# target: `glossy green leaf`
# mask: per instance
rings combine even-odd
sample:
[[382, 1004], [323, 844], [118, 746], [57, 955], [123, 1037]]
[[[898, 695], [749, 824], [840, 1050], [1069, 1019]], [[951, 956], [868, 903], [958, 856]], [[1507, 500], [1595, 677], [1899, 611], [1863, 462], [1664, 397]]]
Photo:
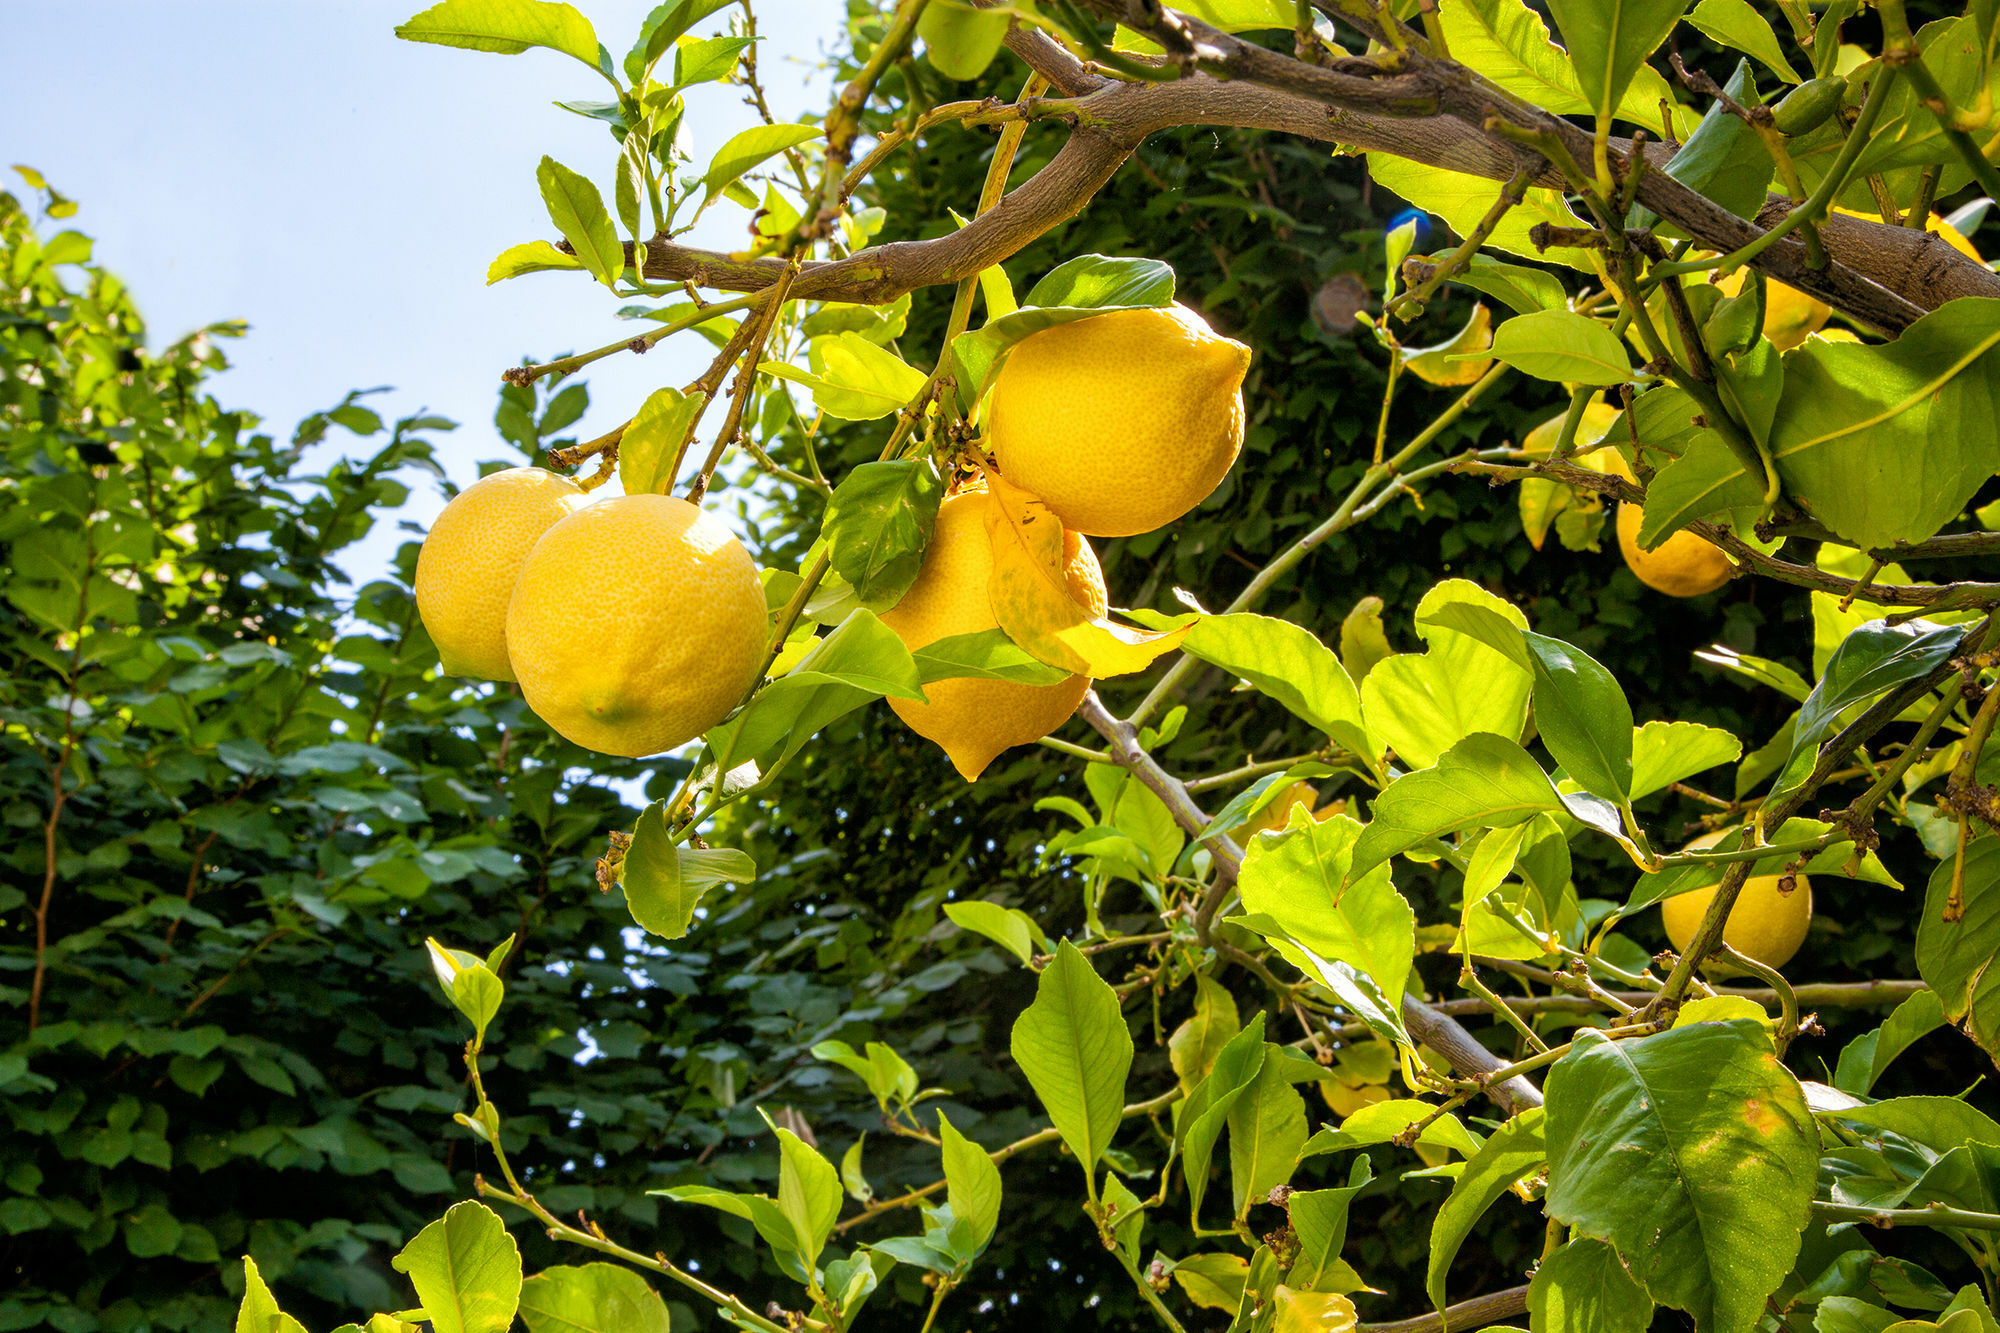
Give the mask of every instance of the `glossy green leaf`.
[[661, 388], [647, 397], [625, 430], [618, 447], [618, 474], [625, 494], [671, 494], [675, 481], [670, 471], [687, 430], [706, 403], [706, 395], [698, 391], [690, 396], [675, 388]]
[[940, 1111], [939, 1126], [948, 1200], [953, 1219], [952, 1237], [956, 1251], [969, 1259], [977, 1256], [991, 1240], [1000, 1216], [1002, 1189], [1000, 1173], [987, 1151], [961, 1134]]
[[1489, 355], [1537, 378], [1573, 384], [1610, 386], [1627, 382], [1633, 374], [1625, 345], [1602, 323], [1565, 310], [1544, 310], [1521, 315], [1504, 322], [1495, 333]]
[[1652, 721], [1637, 729], [1633, 735], [1631, 796], [1635, 801], [1677, 782], [1738, 758], [1743, 747], [1736, 737], [1717, 728], [1686, 721]]
[[1353, 849], [1350, 880], [1366, 874], [1395, 856], [1432, 839], [1480, 827], [1502, 828], [1525, 822], [1537, 814], [1566, 808], [1550, 779], [1518, 743], [1487, 733], [1477, 733], [1456, 744], [1435, 766], [1399, 777], [1374, 803], [1371, 819]]
[[849, 471], [832, 493], [821, 527], [833, 568], [854, 587], [856, 593], [864, 602], [889, 602], [901, 596], [916, 579], [928, 547], [944, 487], [928, 457], [863, 463]]
[[1435, 1307], [1442, 1309], [1447, 1303], [1445, 1278], [1459, 1249], [1489, 1208], [1513, 1185], [1541, 1167], [1544, 1161], [1544, 1112], [1533, 1107], [1508, 1120], [1490, 1136], [1453, 1183], [1451, 1192], [1433, 1219], [1425, 1289]]
[[819, 137], [823, 131], [817, 126], [781, 123], [754, 126], [735, 135], [715, 154], [703, 179], [705, 193], [701, 206], [705, 210], [716, 196], [746, 173], [778, 154]]
[[795, 752], [825, 725], [880, 696], [922, 700], [921, 682], [915, 661], [898, 636], [866, 608], [855, 610], [781, 677], [764, 688], [742, 711], [710, 732], [708, 738], [716, 767], [725, 772], [753, 758], [766, 770]]
[[1660, 470], [1648, 486], [1638, 541], [1642, 547], [1649, 550], [1697, 519], [1721, 520], [1738, 511], [1753, 519], [1761, 509], [1766, 487], [1763, 477], [1751, 473], [1718, 432], [1704, 429], [1690, 439], [1683, 454]]
[[1570, 644], [1525, 630], [1521, 633], [1534, 673], [1532, 700], [1540, 739], [1571, 778], [1591, 793], [1620, 802], [1629, 798], [1633, 771], [1633, 726], [1630, 705], [1618, 683], [1601, 664]]
[[544, 47], [570, 55], [594, 69], [600, 69], [599, 43], [588, 19], [570, 4], [538, 0], [443, 0], [396, 27], [395, 35], [402, 39], [504, 54], [517, 54], [534, 47]]
[[1772, 430], [1772, 452], [1787, 491], [1827, 527], [1867, 549], [1928, 539], [1954, 518], [1983, 483], [2000, 469], [2000, 433], [1992, 429], [2000, 411], [2000, 299], [1962, 298], [1922, 317], [1890, 343], [1866, 346], [1813, 340], [1786, 355], [1784, 388]]
[[[1889, 90], [1873, 133], [1853, 167], [1855, 177], [1936, 163], [1944, 165], [1939, 194], [1957, 189], [1970, 176], [1943, 134], [1943, 127], [1908, 79], [1903, 79]], [[1925, 24], [1915, 35], [1926, 68], [1941, 89], [1948, 106], [1969, 106], [1994, 91], [2000, 68], [1985, 57], [1977, 19], [1968, 15]]]
[[1198, 1220], [1208, 1181], [1212, 1152], [1236, 1103], [1259, 1076], [1266, 1057], [1265, 1016], [1261, 1009], [1220, 1051], [1212, 1069], [1189, 1096], [1176, 1121], [1175, 1148], [1183, 1163], [1183, 1173], [1189, 1189], [1191, 1226]]
[[1246, 911], [1273, 919], [1291, 940], [1319, 957], [1346, 962], [1374, 980], [1386, 996], [1399, 999], [1406, 986], [1415, 949], [1415, 917], [1412, 908], [1393, 887], [1386, 858], [1360, 874], [1353, 867], [1357, 841], [1364, 835], [1361, 824], [1341, 814], [1321, 821], [1310, 821], [1276, 836], [1255, 838], [1242, 864], [1237, 888]]
[[1289, 1182], [1297, 1156], [1308, 1135], [1303, 1098], [1292, 1085], [1281, 1054], [1274, 1050], [1268, 1052], [1258, 1075], [1237, 1098], [1227, 1114], [1232, 1185], [1236, 1217], [1243, 1218], [1252, 1205], [1263, 1202], [1273, 1187]]
[[[1663, 168], [1669, 176], [1701, 193], [1739, 217], [1752, 218], [1763, 205], [1774, 170], [1772, 156], [1755, 130], [1718, 101], [1709, 107], [1692, 134]], [[1755, 80], [1748, 61], [1742, 61], [1724, 86], [1725, 93], [1740, 103], [1754, 94]]]
[[791, 1223], [806, 1267], [811, 1268], [822, 1251], [840, 1212], [842, 1193], [836, 1168], [812, 1147], [786, 1128], [775, 1130], [780, 1150], [779, 1187], [775, 1202], [780, 1213]]
[[1188, 654], [1238, 676], [1358, 756], [1372, 763], [1375, 746], [1363, 724], [1360, 698], [1349, 675], [1333, 652], [1307, 631], [1285, 620], [1245, 612], [1200, 617], [1181, 644]]
[[519, 1314], [530, 1333], [671, 1333], [668, 1306], [638, 1272], [609, 1262], [595, 1262], [581, 1265], [549, 1267], [528, 1278], [522, 1286]]
[[1051, 953], [1053, 948], [1037, 922], [1025, 912], [990, 902], [973, 900], [947, 903], [942, 906], [946, 916], [960, 928], [993, 940], [1012, 952], [1025, 967], [1037, 953]]
[[[1441, 218], [1460, 236], [1471, 234], [1498, 197], [1501, 183], [1485, 177], [1458, 173], [1379, 151], [1368, 154], [1368, 172], [1376, 184]], [[1536, 248], [1529, 234], [1538, 222], [1569, 229], [1586, 225], [1555, 189], [1529, 188], [1522, 203], [1509, 211], [1491, 233], [1486, 245], [1539, 262], [1553, 262], [1588, 270], [1591, 262], [1585, 251], [1564, 247]]]
[[1920, 976], [1936, 992], [1946, 1018], [1958, 1025], [1991, 1056], [2000, 1053], [2000, 968], [1993, 965], [2000, 956], [2000, 839], [1990, 835], [1974, 839], [1964, 849], [1963, 879], [1957, 912], [1947, 919], [1956, 869], [1955, 859], [1947, 859], [1935, 867], [1927, 888], [1923, 914], [1917, 930], [1916, 959]]
[[[1442, 0], [1438, 8], [1452, 57], [1526, 100], [1558, 114], [1592, 113], [1596, 104], [1584, 95], [1578, 75], [1567, 54], [1552, 41], [1541, 16], [1520, 0]], [[1661, 128], [1659, 104], [1663, 99], [1673, 104], [1673, 95], [1665, 80], [1650, 68], [1638, 68], [1618, 106], [1618, 115], [1657, 136]], [[1684, 136], [1685, 124], [1675, 128]]]
[[1543, 1259], [1530, 1284], [1528, 1298], [1531, 1327], [1541, 1333], [1646, 1333], [1653, 1323], [1654, 1303], [1627, 1270], [1615, 1251], [1600, 1241], [1583, 1237], [1569, 1242]]
[[1453, 604], [1470, 604], [1525, 629], [1527, 619], [1520, 611], [1479, 586], [1463, 579], [1448, 579], [1434, 586], [1418, 604], [1415, 630], [1429, 645], [1423, 654], [1401, 654], [1376, 663], [1360, 686], [1362, 713], [1368, 732], [1392, 748], [1402, 761], [1417, 769], [1438, 764], [1441, 755], [1468, 736], [1486, 732], [1512, 740], [1522, 734], [1533, 677], [1524, 663], [1440, 619]]
[[722, 883], [751, 883], [757, 874], [754, 861], [741, 850], [717, 848], [703, 849], [677, 846], [666, 821], [663, 803], [655, 803], [641, 813], [623, 863], [621, 881], [633, 919], [648, 932], [666, 939], [680, 939], [687, 934], [704, 894]]
[[1608, 117], [1618, 107], [1632, 82], [1687, 9], [1688, 0], [1550, 0], [1549, 11], [1562, 35], [1590, 113]]
[[1755, 58], [1788, 83], [1800, 83], [1800, 77], [1790, 64], [1770, 23], [1746, 0], [1699, 0], [1687, 17], [1687, 22], [1719, 44], [1742, 52]]
[[305, 1333], [303, 1326], [293, 1317], [282, 1312], [253, 1259], [246, 1254], [243, 1260], [245, 1288], [234, 1326], [237, 1333]]
[[1795, 727], [1792, 756], [1779, 783], [1781, 789], [1798, 783], [1809, 772], [1819, 744], [1832, 733], [1840, 716], [1848, 709], [1922, 677], [1953, 657], [1966, 636], [1963, 628], [1918, 620], [1892, 625], [1885, 619], [1870, 620], [1847, 634], [1827, 662], [1820, 680], [1801, 707]]
[[586, 269], [607, 287], [615, 285], [625, 269], [626, 259], [613, 222], [609, 215], [597, 187], [584, 177], [544, 155], [537, 169], [537, 179], [547, 212]]
[[780, 362], [764, 362], [759, 369], [767, 374], [808, 387], [818, 408], [830, 416], [848, 420], [873, 420], [900, 410], [922, 390], [929, 377], [855, 331], [843, 332], [812, 340], [808, 353], [811, 372]]
[[926, 56], [933, 67], [948, 78], [963, 81], [977, 78], [998, 54], [1010, 23], [1006, 13], [986, 13], [950, 0], [934, 0], [918, 19], [918, 34], [924, 42]]
[[1036, 999], [1013, 1025], [1010, 1049], [1062, 1139], [1090, 1176], [1115, 1134], [1122, 1116], [1124, 1091], [1135, 1048], [1115, 994], [1074, 946], [1064, 939], [1038, 981]]
[[489, 264], [485, 280], [488, 285], [533, 272], [555, 270], [572, 272], [585, 266], [575, 255], [560, 251], [547, 241], [538, 240], [513, 246], [502, 252]]
[[1055, 684], [1070, 677], [1059, 667], [1048, 666], [1018, 647], [998, 628], [939, 639], [913, 653], [922, 683], [951, 678], [981, 678], [1036, 685]]
[[[1841, 1051], [1833, 1081], [1835, 1088], [1864, 1098], [1895, 1058], [1928, 1033], [1949, 1021], [1937, 990], [1923, 989], [1903, 1000], [1879, 1026], [1851, 1040]], [[1927, 897], [1925, 924], [1937, 919], [1943, 904], [1932, 906]], [[1927, 961], [1922, 951], [1924, 925], [1919, 924], [1919, 970]], [[1977, 962], [1974, 972], [1982, 974], [1990, 964], [1991, 952]], [[1948, 887], [1947, 867], [1939, 867], [1939, 873], [1945, 873]]]
[[1749, 1333], [1762, 1317], [1765, 1298], [1789, 1273], [1807, 1222], [1818, 1174], [1819, 1140], [1799, 1084], [1777, 1059], [1763, 1030], [1753, 1021], [1697, 1024], [1620, 1042], [1581, 1031], [1570, 1054], [1553, 1066], [1547, 1080], [1548, 1213], [1579, 1236], [1607, 1240], [1657, 1302], [1688, 1312], [1699, 1333]]
[[637, 40], [624, 59], [623, 65], [630, 81], [636, 86], [641, 82], [644, 74], [697, 23], [736, 0], [667, 0], [654, 6], [642, 21]]
[[744, 36], [723, 36], [707, 39], [686, 39], [677, 47], [674, 85], [678, 88], [685, 88], [703, 83], [728, 79], [735, 69], [743, 51], [753, 44], [754, 39]]
[[1296, 1290], [1334, 1290], [1342, 1267], [1340, 1257], [1347, 1229], [1351, 1202], [1372, 1180], [1372, 1170], [1367, 1154], [1359, 1154], [1350, 1169], [1347, 1186], [1294, 1192], [1288, 1202], [1289, 1220], [1298, 1243], [1297, 1253], [1286, 1275], [1286, 1284]]
[[1519, 313], [1566, 308], [1567, 296], [1559, 279], [1546, 271], [1501, 262], [1484, 255], [1474, 255], [1467, 269], [1454, 277], [1452, 281], [1488, 296]]
[[481, 1203], [469, 1201], [454, 1205], [442, 1217], [426, 1226], [392, 1259], [393, 1268], [411, 1277], [426, 1317], [437, 1333], [502, 1333], [512, 1324], [523, 1288], [520, 1252], [499, 1216]]

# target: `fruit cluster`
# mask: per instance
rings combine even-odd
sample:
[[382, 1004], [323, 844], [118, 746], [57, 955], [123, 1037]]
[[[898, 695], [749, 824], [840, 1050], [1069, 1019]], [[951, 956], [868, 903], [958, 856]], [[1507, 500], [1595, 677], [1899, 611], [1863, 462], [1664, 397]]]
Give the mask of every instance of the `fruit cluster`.
[[[563, 737], [598, 752], [639, 758], [686, 744], [722, 721], [766, 670], [771, 631], [766, 601], [753, 561], [721, 524], [684, 500], [650, 493], [592, 501], [573, 479], [528, 466], [491, 474], [451, 500], [423, 544], [415, 577], [418, 609], [449, 673], [519, 683], [529, 707]], [[1067, 595], [1095, 619], [1108, 604], [1101, 571], [1085, 536], [1123, 536], [1153, 530], [1177, 519], [1213, 492], [1237, 457], [1245, 434], [1241, 387], [1251, 349], [1213, 333], [1192, 310], [1176, 306], [1111, 312], [1038, 331], [1016, 344], [995, 382], [985, 416], [984, 446], [999, 473], [1043, 502], [1062, 523]], [[918, 578], [883, 620], [913, 652], [945, 638], [997, 628], [989, 594], [997, 506], [985, 485], [973, 481], [945, 498]], [[970, 781], [1003, 750], [1047, 736], [1073, 713], [1091, 682], [1074, 675], [1051, 686], [959, 677], [930, 683], [926, 702], [890, 700], [906, 724], [941, 747]]]

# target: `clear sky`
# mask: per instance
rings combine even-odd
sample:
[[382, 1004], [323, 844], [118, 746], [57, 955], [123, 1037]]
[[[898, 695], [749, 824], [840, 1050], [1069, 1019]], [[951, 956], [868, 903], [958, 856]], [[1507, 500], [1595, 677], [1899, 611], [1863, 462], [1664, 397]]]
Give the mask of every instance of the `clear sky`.
[[[226, 405], [259, 411], [276, 434], [355, 387], [394, 386], [371, 403], [388, 418], [426, 408], [462, 423], [443, 445], [454, 478], [469, 482], [479, 460], [519, 455], [490, 426], [500, 370], [518, 362], [601, 345], [643, 327], [613, 318], [620, 301], [580, 274], [535, 274], [486, 288], [486, 263], [509, 244], [557, 236], [540, 202], [533, 171], [544, 152], [595, 179], [609, 200], [614, 144], [603, 126], [552, 106], [554, 100], [603, 99], [607, 85], [574, 59], [543, 49], [507, 57], [396, 40], [391, 29], [424, 6], [424, 0], [102, 0], [55, 4], [0, 0], [0, 76], [9, 86], [9, 113], [0, 123], [0, 164], [31, 164], [82, 207], [70, 224], [98, 238], [97, 256], [131, 283], [157, 346], [215, 319], [247, 319], [250, 336], [226, 347], [234, 366], [213, 389]], [[846, 7], [837, 0], [758, 0], [761, 72], [777, 116], [823, 110], [832, 83], [821, 64]], [[692, 379], [706, 360], [694, 345], [608, 359], [588, 371], [592, 409], [577, 429], [587, 438], [619, 423], [651, 389]], [[691, 92], [687, 124], [697, 162], [753, 118], [734, 87], [711, 86]], [[578, 0], [605, 45], [622, 58], [652, 0]], [[735, 248], [744, 214], [719, 207], [694, 242]], [[419, 485], [409, 515], [423, 521], [442, 503], [430, 485]], [[385, 557], [394, 542], [371, 544], [356, 566]], [[717, 31], [733, 9], [698, 28]], [[10, 171], [6, 188], [29, 193]]]

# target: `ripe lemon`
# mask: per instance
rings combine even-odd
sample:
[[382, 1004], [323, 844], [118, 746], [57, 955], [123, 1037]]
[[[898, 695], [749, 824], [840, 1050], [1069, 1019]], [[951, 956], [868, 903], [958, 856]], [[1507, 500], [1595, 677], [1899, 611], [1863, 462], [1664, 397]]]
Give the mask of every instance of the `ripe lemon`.
[[[971, 782], [1005, 749], [1034, 742], [1056, 729], [1074, 713], [1090, 684], [1089, 677], [1075, 675], [1046, 686], [970, 678], [940, 680], [924, 686], [928, 703], [890, 698], [890, 707], [912, 730], [942, 747], [961, 775]], [[986, 525], [989, 492], [977, 488], [949, 497], [940, 507], [932, 540], [918, 577], [896, 606], [880, 617], [913, 651], [945, 638], [997, 628], [987, 593], [994, 559]], [[1101, 571], [1088, 542], [1066, 533], [1067, 577], [1070, 594], [1099, 617], [1108, 606]]]
[[[1724, 926], [1723, 941], [1737, 951], [1772, 968], [1781, 967], [1794, 956], [1806, 938], [1812, 915], [1812, 897], [1809, 877], [1799, 873], [1794, 890], [1788, 894], [1780, 891], [1780, 875], [1751, 876], [1744, 884]], [[1661, 903], [1663, 924], [1676, 950], [1685, 951], [1717, 891], [1710, 887], [1670, 898]], [[1728, 830], [1719, 830], [1690, 842], [1688, 851], [1716, 846]], [[1710, 961], [1708, 971], [1733, 974], [1736, 969]]]
[[574, 480], [536, 467], [518, 467], [495, 472], [462, 491], [440, 513], [421, 547], [415, 575], [415, 596], [421, 620], [437, 647], [446, 673], [512, 682], [505, 630], [507, 605], [519, 572], [531, 549], [546, 531], [588, 499]]
[[[1727, 583], [1735, 575], [1735, 566], [1721, 550], [1690, 531], [1676, 531], [1651, 550], [1640, 547], [1638, 536], [1643, 520], [1642, 506], [1620, 501], [1615, 525], [1620, 549], [1629, 568], [1647, 586], [1672, 596], [1687, 598], [1711, 592]], [[1635, 475], [1616, 449], [1608, 446], [1577, 457], [1579, 464], [1632, 481]]]
[[1178, 306], [1113, 312], [1038, 331], [1013, 348], [993, 388], [986, 420], [990, 454], [1008, 479], [1041, 497], [1068, 528], [1092, 536], [1117, 537], [1153, 531], [1181, 517], [1208, 496], [1227, 473], [1243, 443], [1245, 419], [1240, 387], [1251, 358], [1248, 346], [1216, 334], [1192, 310]]
[[586, 749], [639, 758], [673, 748], [704, 733], [724, 717], [753, 684], [767, 651], [768, 615], [756, 569], [747, 552], [718, 521], [681, 498], [643, 493], [589, 504], [550, 528], [528, 557], [514, 588], [506, 619], [510, 658], [529, 707], [561, 735]]
[[1695, 534], [1684, 530], [1675, 532], [1650, 551], [1640, 547], [1638, 539], [1643, 513], [1640, 506], [1621, 502], [1616, 522], [1620, 549], [1630, 570], [1646, 585], [1671, 596], [1687, 598], [1703, 595], [1723, 586], [1734, 576], [1735, 566], [1721, 550]]

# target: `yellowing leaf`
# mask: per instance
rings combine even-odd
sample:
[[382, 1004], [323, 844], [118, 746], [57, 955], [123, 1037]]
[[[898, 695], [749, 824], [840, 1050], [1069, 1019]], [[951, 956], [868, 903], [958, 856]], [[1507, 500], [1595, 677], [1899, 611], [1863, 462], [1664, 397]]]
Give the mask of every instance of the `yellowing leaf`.
[[991, 608], [1001, 629], [1018, 645], [1043, 662], [1094, 678], [1144, 671], [1156, 658], [1178, 647], [1189, 627], [1154, 633], [1120, 625], [1094, 614], [1070, 594], [1065, 573], [1064, 528], [1042, 499], [990, 472], [987, 480], [994, 502], [988, 509], [987, 522], [995, 564], [989, 590]]
[[1491, 312], [1483, 303], [1478, 303], [1464, 326], [1447, 340], [1429, 347], [1405, 349], [1406, 369], [1428, 383], [1441, 386], [1467, 386], [1482, 377], [1492, 364], [1491, 359], [1461, 359], [1458, 354], [1470, 354], [1483, 351], [1491, 346], [1493, 338]]

